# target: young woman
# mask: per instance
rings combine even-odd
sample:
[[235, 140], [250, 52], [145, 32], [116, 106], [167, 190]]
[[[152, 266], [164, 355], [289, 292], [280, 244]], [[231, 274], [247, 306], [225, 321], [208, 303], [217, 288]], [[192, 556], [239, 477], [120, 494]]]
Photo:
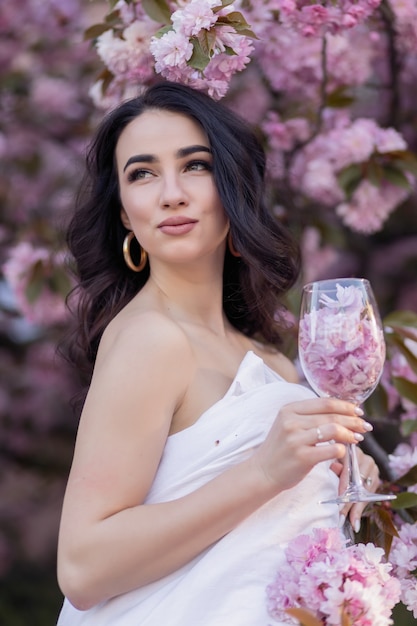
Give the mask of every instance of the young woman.
[[[277, 319], [283, 295], [294, 284], [298, 271], [298, 251], [285, 229], [269, 213], [263, 200], [265, 157], [258, 140], [242, 120], [204, 94], [178, 84], [159, 83], [137, 98], [123, 104], [104, 119], [89, 153], [87, 185], [69, 230], [68, 243], [76, 262], [79, 279], [78, 330], [73, 346], [73, 360], [80, 366], [83, 357], [94, 370], [81, 417], [74, 458], [64, 502], [59, 543], [58, 574], [65, 601], [58, 626], [162, 626], [253, 626], [268, 623], [264, 592], [283, 556], [284, 543], [316, 526], [333, 526], [339, 523], [338, 507], [319, 503], [337, 493], [339, 480], [330, 465], [343, 457], [346, 443], [361, 441], [369, 426], [352, 404], [334, 399], [320, 399], [298, 383], [293, 364], [278, 350], [281, 330]], [[378, 483], [376, 464], [367, 456], [361, 468]], [[352, 519], [363, 510], [357, 504]]]

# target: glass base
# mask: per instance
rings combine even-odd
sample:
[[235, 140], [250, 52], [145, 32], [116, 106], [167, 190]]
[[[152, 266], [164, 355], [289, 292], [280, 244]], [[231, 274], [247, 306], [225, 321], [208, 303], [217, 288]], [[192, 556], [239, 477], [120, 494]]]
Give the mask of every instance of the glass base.
[[395, 500], [397, 496], [393, 494], [383, 494], [373, 493], [362, 487], [352, 487], [336, 498], [331, 500], [321, 501], [320, 504], [343, 504], [357, 502], [379, 502], [391, 500]]

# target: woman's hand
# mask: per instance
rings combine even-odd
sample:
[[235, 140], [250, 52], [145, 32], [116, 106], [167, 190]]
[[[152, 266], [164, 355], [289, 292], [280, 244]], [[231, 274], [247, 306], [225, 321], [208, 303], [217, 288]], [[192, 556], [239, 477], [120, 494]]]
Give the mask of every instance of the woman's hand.
[[[357, 457], [361, 476], [364, 482], [365, 487], [371, 492], [375, 493], [381, 483], [380, 479], [378, 466], [372, 457], [366, 454], [357, 446]], [[359, 502], [357, 503], [348, 503], [340, 511], [341, 516], [340, 525], [343, 525], [348, 515], [351, 525], [355, 532], [359, 532], [363, 512], [368, 503], [366, 502]], [[346, 462], [335, 461], [330, 468], [339, 476], [340, 480], [339, 493], [342, 493], [346, 489], [348, 478], [347, 473], [348, 471]]]
[[[372, 426], [361, 418], [362, 412], [351, 403], [332, 398], [313, 398], [290, 403], [282, 407], [264, 443], [258, 448], [253, 457], [262, 473], [263, 479], [272, 491], [278, 492], [292, 487], [302, 480], [311, 469], [319, 462], [343, 458], [345, 454], [345, 445], [352, 443], [357, 443], [363, 440], [363, 434], [372, 430]], [[316, 445], [319, 443], [328, 445]]]

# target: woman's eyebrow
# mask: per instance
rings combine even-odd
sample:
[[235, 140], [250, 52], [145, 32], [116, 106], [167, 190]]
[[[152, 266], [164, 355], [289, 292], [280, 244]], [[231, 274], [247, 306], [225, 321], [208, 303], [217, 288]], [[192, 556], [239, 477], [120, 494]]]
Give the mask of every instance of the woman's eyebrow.
[[[204, 152], [211, 153], [211, 149], [206, 146], [202, 145], [193, 145], [181, 148], [177, 151], [176, 156], [178, 158], [183, 158], [197, 152]], [[138, 155], [135, 155], [129, 158], [124, 167], [123, 172], [127, 169], [128, 166], [134, 163], [138, 163], [142, 162], [153, 163], [158, 160], [154, 155], [148, 154], [142, 154]]]
[[156, 157], [150, 154], [144, 154], [140, 155], [135, 155], [129, 158], [125, 165], [123, 169], [123, 173], [127, 168], [128, 166], [134, 163], [143, 162], [151, 163], [157, 161]]
[[177, 151], [177, 156], [178, 158], [182, 158], [187, 156], [196, 152], [206, 152], [211, 154], [211, 151], [209, 147], [202, 145], [193, 145], [186, 147], [182, 148]]

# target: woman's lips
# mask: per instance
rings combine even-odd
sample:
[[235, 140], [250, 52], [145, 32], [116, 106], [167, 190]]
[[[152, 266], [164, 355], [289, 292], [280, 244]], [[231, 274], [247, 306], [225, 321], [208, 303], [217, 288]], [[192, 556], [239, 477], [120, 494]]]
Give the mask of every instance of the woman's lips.
[[197, 221], [190, 218], [180, 216], [176, 216], [165, 220], [158, 225], [159, 230], [165, 234], [172, 235], [180, 235], [185, 234], [191, 231], [197, 222]]

